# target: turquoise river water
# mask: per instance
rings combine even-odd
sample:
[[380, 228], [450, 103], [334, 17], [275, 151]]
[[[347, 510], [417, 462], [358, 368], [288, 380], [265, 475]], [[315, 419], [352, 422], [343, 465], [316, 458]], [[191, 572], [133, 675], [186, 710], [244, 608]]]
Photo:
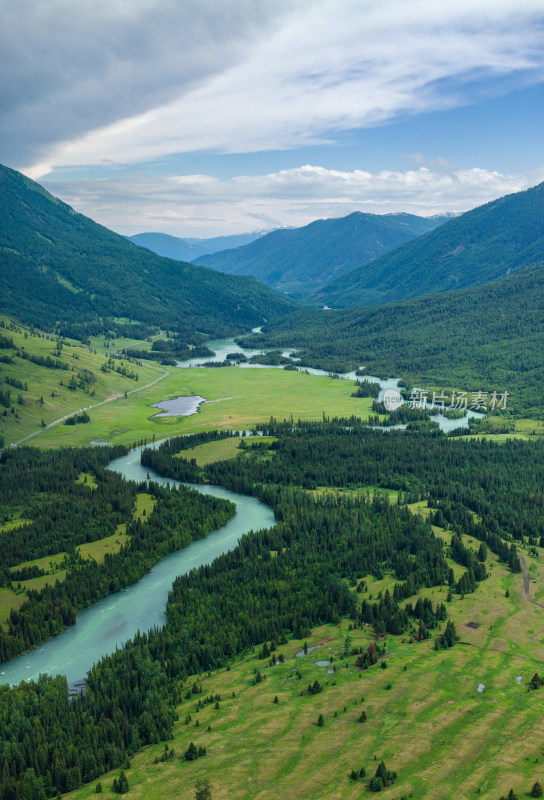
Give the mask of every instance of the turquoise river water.
[[[236, 505], [236, 515], [222, 528], [211, 533], [204, 539], [192, 543], [185, 549], [168, 555], [137, 583], [103, 599], [78, 614], [75, 624], [35, 649], [0, 666], [0, 683], [16, 684], [23, 680], [37, 679], [41, 673], [65, 675], [70, 683], [82, 680], [90, 668], [103, 656], [114, 651], [139, 630], [144, 631], [164, 624], [168, 593], [176, 577], [202, 565], [211, 563], [215, 558], [234, 548], [244, 533], [269, 527], [275, 524], [272, 508], [254, 498], [227, 490], [217, 486], [185, 484], [202, 493], [230, 500]], [[148, 470], [140, 465], [140, 448], [135, 448], [126, 456], [113, 461], [109, 468], [117, 471], [125, 477], [139, 482], [147, 479]], [[165, 479], [149, 471], [151, 478], [158, 483], [176, 485], [180, 482]]]

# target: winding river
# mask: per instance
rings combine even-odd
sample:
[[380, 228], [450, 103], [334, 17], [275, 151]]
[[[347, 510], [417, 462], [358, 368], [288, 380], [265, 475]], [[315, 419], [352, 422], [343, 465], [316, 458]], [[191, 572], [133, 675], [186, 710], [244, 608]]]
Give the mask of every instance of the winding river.
[[[183, 550], [166, 556], [137, 583], [103, 599], [78, 614], [75, 624], [37, 648], [0, 666], [0, 683], [16, 684], [23, 680], [37, 679], [42, 672], [51, 675], [64, 674], [71, 684], [82, 680], [90, 668], [103, 656], [112, 652], [136, 633], [165, 624], [165, 609], [169, 591], [176, 577], [202, 565], [209, 564], [220, 555], [234, 548], [243, 533], [272, 526], [275, 522], [272, 509], [254, 498], [238, 494], [217, 486], [185, 484], [202, 493], [231, 500], [236, 506], [236, 515], [224, 527], [209, 534], [205, 539], [194, 542]], [[108, 466], [130, 480], [145, 481], [149, 472], [152, 479], [162, 484], [179, 482], [165, 479], [142, 467], [140, 461], [141, 448], [135, 448], [126, 456], [115, 460]], [[243, 349], [231, 339], [209, 342], [209, 346], [216, 354], [210, 358], [201, 358], [177, 364], [182, 368], [205, 366], [208, 361], [225, 361], [227, 353], [242, 352], [248, 357], [267, 351]], [[440, 415], [433, 417], [445, 431], [460, 427], [468, 427], [468, 417], [477, 415], [470, 410], [462, 420], [449, 420]], [[381, 387], [380, 400], [385, 389], [398, 387], [398, 379], [382, 379], [366, 376], [368, 380], [379, 382]], [[319, 369], [296, 367], [311, 374], [324, 375], [329, 373]], [[357, 380], [357, 374], [350, 372], [337, 377], [353, 381]], [[237, 368], [256, 368], [264, 365], [241, 363]], [[293, 350], [285, 350], [283, 355], [289, 355]]]
[[[270, 352], [270, 348], [266, 349], [256, 349], [244, 348], [237, 344], [234, 339], [213, 340], [207, 343], [208, 347], [216, 354], [212, 357], [203, 357], [177, 362], [177, 367], [182, 368], [204, 367], [211, 362], [224, 362], [228, 353], [242, 353], [248, 358]], [[441, 430], [446, 433], [458, 428], [469, 428], [469, 418], [481, 418], [482, 415], [468, 408], [462, 418], [451, 420], [439, 413], [430, 417], [431, 421], [436, 422]], [[380, 384], [380, 392], [377, 399], [382, 401], [386, 389], [398, 389], [400, 379], [394, 378], [388, 378], [384, 379], [364, 374], [364, 379], [371, 382]], [[252, 369], [258, 368], [267, 369], [283, 369], [283, 366], [265, 365], [243, 362], [231, 368]], [[331, 373], [321, 369], [295, 365], [297, 370], [314, 375], [325, 376]], [[361, 378], [354, 371], [337, 374], [337, 378], [355, 382]], [[402, 424], [383, 428], [384, 431], [398, 429], [406, 429], [406, 425]], [[293, 352], [293, 348], [282, 350], [282, 356], [290, 356]], [[251, 332], [260, 332], [258, 328]]]
[[[165, 609], [169, 591], [176, 577], [202, 565], [208, 564], [222, 554], [234, 548], [242, 535], [249, 531], [270, 527], [276, 523], [272, 509], [255, 498], [235, 493], [217, 486], [185, 484], [202, 493], [230, 500], [236, 505], [236, 515], [222, 528], [212, 532], [204, 539], [193, 542], [185, 549], [168, 555], [159, 562], [137, 583], [103, 599], [78, 614], [75, 624], [35, 649], [0, 666], [0, 683], [16, 684], [23, 680], [37, 679], [40, 674], [64, 674], [71, 685], [83, 679], [90, 668], [103, 656], [113, 651], [136, 633], [165, 623]], [[115, 460], [108, 466], [130, 480], [145, 481], [149, 472], [151, 478], [161, 484], [180, 485], [177, 481], [165, 479], [140, 465], [140, 448], [135, 448], [126, 456]]]

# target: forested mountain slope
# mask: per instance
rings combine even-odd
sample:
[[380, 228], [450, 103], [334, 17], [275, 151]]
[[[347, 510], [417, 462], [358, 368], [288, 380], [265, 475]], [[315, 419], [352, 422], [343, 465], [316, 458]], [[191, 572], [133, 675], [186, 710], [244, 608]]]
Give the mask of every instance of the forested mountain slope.
[[247, 329], [285, 313], [289, 308], [289, 302], [253, 279], [222, 275], [211, 270], [160, 257], [134, 245], [122, 237], [88, 219], [54, 197], [37, 184], [16, 171], [0, 165], [0, 310], [14, 315], [25, 321], [51, 330], [59, 326], [73, 330], [102, 317], [123, 317], [176, 329], [217, 333]]
[[190, 262], [205, 254], [215, 253], [230, 248], [237, 248], [250, 243], [261, 236], [261, 232], [215, 237], [206, 239], [202, 238], [182, 238], [158, 232], [146, 232], [127, 237], [131, 241], [139, 246], [144, 247], [164, 257]]
[[335, 280], [321, 290], [314, 299], [333, 307], [344, 307], [385, 303], [421, 295], [483, 284], [522, 269], [544, 263], [544, 183], [528, 190], [505, 196], [448, 221], [435, 230], [394, 250], [390, 253]]
[[540, 266], [482, 286], [426, 296], [384, 306], [333, 311], [303, 310], [268, 328], [260, 335], [249, 340], [256, 345], [303, 347], [302, 364], [341, 371], [364, 365], [369, 374], [401, 376], [418, 382], [429, 381], [436, 385], [452, 386], [468, 390], [510, 391], [514, 406], [542, 417], [542, 387], [544, 383], [544, 353], [542, 346], [544, 295], [544, 266]]
[[405, 213], [380, 215], [356, 212], [342, 218], [319, 220], [301, 228], [276, 230], [246, 245], [195, 259], [195, 263], [202, 264], [227, 273], [243, 275], [252, 275], [280, 291], [302, 298], [310, 296], [326, 283], [370, 261], [403, 243], [428, 232], [444, 221], [443, 217], [424, 218]]

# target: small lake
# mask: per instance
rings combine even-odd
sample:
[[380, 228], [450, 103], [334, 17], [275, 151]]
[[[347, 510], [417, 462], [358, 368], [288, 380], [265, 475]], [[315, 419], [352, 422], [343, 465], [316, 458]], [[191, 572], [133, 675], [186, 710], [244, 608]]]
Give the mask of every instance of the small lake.
[[[185, 484], [201, 493], [229, 500], [236, 504], [236, 515], [222, 528], [212, 532], [204, 539], [193, 542], [183, 550], [167, 555], [135, 584], [105, 598], [79, 613], [74, 624], [61, 633], [29, 652], [0, 665], [0, 683], [18, 684], [22, 680], [33, 680], [43, 673], [51, 675], [62, 674], [72, 684], [84, 678], [87, 672], [101, 657], [114, 651], [135, 634], [166, 623], [165, 610], [169, 592], [176, 577], [202, 565], [209, 564], [219, 556], [235, 548], [242, 535], [250, 531], [271, 527], [276, 523], [272, 508], [252, 497], [235, 493], [218, 486]], [[176, 480], [163, 478], [147, 468], [142, 467], [140, 460], [141, 448], [134, 448], [128, 455], [113, 461], [108, 467], [130, 480], [145, 481], [149, 472], [152, 480], [161, 484], [180, 485]]]
[[200, 405], [206, 402], [206, 399], [197, 395], [181, 396], [176, 398], [159, 402], [151, 405], [150, 407], [162, 409], [162, 413], [156, 414], [155, 417], [158, 418], [176, 416], [188, 416], [196, 413]]

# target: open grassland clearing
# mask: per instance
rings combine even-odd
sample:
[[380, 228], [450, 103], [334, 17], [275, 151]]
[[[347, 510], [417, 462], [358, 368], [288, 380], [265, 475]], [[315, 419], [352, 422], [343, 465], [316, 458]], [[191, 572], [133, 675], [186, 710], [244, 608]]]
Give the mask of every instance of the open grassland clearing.
[[[139, 350], [150, 350], [153, 341], [160, 339], [166, 339], [166, 334], [162, 332], [151, 336], [145, 340], [134, 338], [117, 336], [113, 338], [102, 334], [89, 337], [89, 345], [92, 350], [107, 357], [124, 349], [135, 348]], [[118, 321], [126, 324], [129, 321], [120, 319]]]
[[235, 458], [246, 450], [250, 452], [260, 444], [268, 444], [276, 440], [274, 437], [231, 437], [202, 444], [190, 449], [181, 451], [175, 456], [188, 460], [195, 459], [198, 466], [202, 466], [224, 460]]
[[21, 516], [18, 516], [14, 518], [6, 521], [0, 524], [0, 534], [8, 532], [20, 527], [25, 524], [31, 521]]
[[[33, 560], [22, 562], [11, 568], [12, 572], [30, 567], [37, 567], [46, 574], [16, 582], [15, 590], [7, 588], [0, 589], [0, 625], [5, 625], [12, 609], [17, 611], [26, 599], [29, 590], [40, 591], [47, 585], [52, 585], [57, 581], [64, 581], [69, 570], [68, 555], [65, 551], [56, 554], [44, 556]], [[126, 532], [126, 523], [118, 524], [115, 534], [98, 540], [80, 545], [75, 548], [78, 556], [86, 560], [94, 560], [99, 564], [103, 563], [106, 554], [114, 554], [120, 551], [131, 539]], [[145, 522], [152, 513], [156, 503], [156, 499], [146, 492], [136, 494], [136, 500], [132, 518]], [[91, 490], [97, 487], [96, 481], [93, 475], [89, 473], [81, 473], [77, 482], [87, 485]], [[19, 525], [28, 520], [18, 520]]]
[[[114, 554], [118, 552], [127, 545], [130, 539], [126, 532], [126, 523], [120, 523], [117, 527], [115, 534], [101, 539], [78, 546], [76, 549], [80, 556], [85, 559], [94, 560], [99, 564], [103, 563], [106, 554]], [[156, 504], [156, 499], [149, 494], [143, 493], [137, 493], [135, 507], [133, 513], [133, 518], [145, 522], [153, 511]]]
[[[483, 433], [478, 433], [462, 436], [463, 439], [472, 439], [476, 436], [479, 438], [487, 439], [497, 442], [503, 442], [509, 439], [520, 439], [525, 441], [529, 441], [535, 437], [544, 436], [544, 421], [531, 418], [524, 418], [516, 419], [497, 416], [492, 416], [487, 418], [485, 423], [487, 432]], [[508, 427], [508, 432], [504, 432], [504, 427]]]
[[334, 494], [350, 494], [372, 499], [376, 497], [382, 498], [387, 497], [391, 504], [397, 504], [399, 494], [398, 490], [384, 488], [383, 487], [368, 485], [354, 488], [334, 487], [323, 486], [311, 491], [317, 495]]
[[[227, 367], [223, 368], [168, 368], [169, 373], [160, 383], [92, 410], [90, 424], [74, 426], [59, 426], [43, 432], [33, 443], [38, 446], [87, 445], [97, 441], [131, 444], [140, 439], [164, 438], [172, 435], [213, 429], [234, 430], [246, 430], [254, 426], [264, 425], [272, 416], [279, 420], [290, 419], [320, 420], [324, 416], [358, 417], [366, 420], [371, 412], [372, 398], [351, 398], [352, 382], [279, 369], [244, 369]], [[199, 394], [208, 401], [200, 406], [198, 413], [187, 417], [157, 417], [157, 410], [149, 406], [162, 400]]]
[[106, 554], [114, 554], [118, 552], [130, 541], [130, 537], [126, 533], [126, 524], [118, 524], [115, 534], [96, 541], [77, 546], [76, 549], [81, 558], [88, 560], [94, 560], [99, 564], [103, 563]]
[[18, 611], [22, 604], [26, 599], [26, 593], [16, 593], [7, 588], [0, 588], [0, 625], [5, 627], [8, 621], [12, 609]]
[[[300, 639], [278, 647], [286, 661], [269, 667], [269, 659], [259, 659], [256, 652], [234, 663], [229, 670], [187, 679], [189, 694], [180, 705], [173, 739], [167, 743], [175, 757], [162, 761], [164, 743], [153, 745], [135, 755], [127, 772], [131, 797], [141, 800], [169, 797], [193, 800], [197, 778], [208, 777], [214, 800], [252, 798], [347, 798], [373, 797], [367, 785], [382, 758], [399, 779], [379, 795], [387, 800], [407, 795], [435, 800], [482, 797], [497, 800], [511, 788], [524, 797], [536, 780], [544, 780], [542, 699], [538, 691], [526, 690], [532, 674], [543, 669], [544, 647], [541, 635], [544, 612], [525, 600], [522, 574], [513, 574], [489, 552], [487, 564], [490, 575], [472, 595], [456, 596], [446, 605], [461, 641], [450, 650], [433, 650], [434, 639], [410, 643], [410, 634], [376, 642], [387, 650], [367, 672], [356, 668], [354, 649], [367, 648], [372, 636], [371, 628], [352, 628], [348, 620], [314, 629], [306, 644], [322, 646], [305, 656], [296, 658], [305, 643]], [[359, 596], [374, 599], [395, 585], [388, 574], [380, 580], [364, 575], [366, 589]], [[447, 586], [422, 589], [417, 595], [432, 598], [433, 603], [446, 602]], [[190, 743], [207, 749], [207, 756], [188, 762], [183, 756]], [[95, 782], [68, 796], [79, 799], [96, 797]], [[101, 779], [104, 797], [109, 796], [117, 770]], [[542, 551], [531, 558], [532, 569], [543, 574]], [[367, 768], [366, 779], [350, 780], [351, 769]], [[317, 679], [324, 689], [313, 696], [306, 690]], [[197, 711], [198, 701], [212, 695], [214, 700]], [[189, 691], [196, 680], [203, 689], [200, 695]], [[331, 661], [332, 676], [317, 661]], [[448, 541], [450, 534], [437, 528], [436, 532]], [[367, 722], [358, 722], [363, 709], [367, 715]], [[316, 725], [320, 713], [324, 719], [323, 728]], [[256, 683], [257, 668], [265, 680]], [[479, 682], [486, 686], [482, 694], [477, 691]], [[463, 536], [464, 545], [471, 545], [470, 537]]]
[[[11, 398], [9, 408], [0, 404], [0, 434], [4, 436], [7, 445], [40, 431], [31, 444], [38, 444], [44, 432], [42, 428], [68, 414], [86, 409], [109, 398], [129, 392], [155, 380], [163, 374], [154, 366], [145, 364], [141, 366], [122, 360], [115, 360], [115, 366], [138, 375], [138, 380], [124, 376], [113, 370], [105, 372], [101, 369], [108, 361], [100, 354], [96, 354], [87, 346], [65, 340], [60, 346], [56, 338], [35, 333], [17, 324], [14, 330], [10, 328], [11, 321], [1, 317], [8, 327], [0, 330], [1, 335], [12, 339], [18, 350], [3, 347], [0, 351], [0, 356], [12, 359], [13, 363], [0, 362], [0, 389], [10, 392]], [[87, 427], [83, 424], [66, 426], [61, 425], [66, 445], [78, 442], [78, 429]], [[21, 357], [23, 350], [32, 357], [47, 359], [67, 365], [67, 369], [45, 366]], [[93, 418], [94, 411], [90, 410], [89, 415]]]
[[98, 485], [93, 475], [89, 473], [82, 472], [77, 479], [76, 483], [84, 485], [91, 489], [96, 489]]

